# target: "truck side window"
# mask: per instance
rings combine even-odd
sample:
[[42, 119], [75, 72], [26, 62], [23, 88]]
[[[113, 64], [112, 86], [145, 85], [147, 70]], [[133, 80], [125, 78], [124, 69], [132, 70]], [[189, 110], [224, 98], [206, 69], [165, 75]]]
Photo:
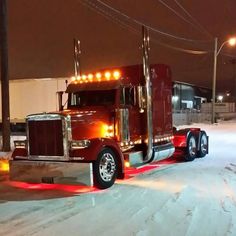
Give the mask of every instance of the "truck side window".
[[123, 89], [122, 87], [121, 94], [120, 103], [123, 105], [132, 105], [132, 106], [136, 105], [135, 89], [134, 87], [124, 87]]
[[79, 99], [77, 95], [78, 94], [72, 93], [71, 96], [71, 104], [70, 102], [71, 106], [79, 105], [77, 104], [81, 103], [79, 101]]

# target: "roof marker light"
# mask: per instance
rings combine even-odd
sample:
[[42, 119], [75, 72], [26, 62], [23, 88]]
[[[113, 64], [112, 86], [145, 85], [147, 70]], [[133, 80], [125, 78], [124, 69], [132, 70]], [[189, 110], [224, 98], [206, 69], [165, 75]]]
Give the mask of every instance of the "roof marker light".
[[99, 73], [96, 73], [96, 77], [98, 81], [100, 81], [102, 76], [101, 73], [97, 72]]
[[113, 76], [117, 81], [120, 77], [120, 72], [116, 70], [116, 71], [113, 72]]
[[82, 80], [86, 80], [87, 76], [86, 75], [82, 75]]
[[93, 74], [89, 74], [88, 77], [88, 79], [91, 83], [93, 80], [93, 76], [94, 78]]
[[106, 73], [105, 71], [105, 78], [108, 80], [110, 80], [111, 74], [108, 70]]

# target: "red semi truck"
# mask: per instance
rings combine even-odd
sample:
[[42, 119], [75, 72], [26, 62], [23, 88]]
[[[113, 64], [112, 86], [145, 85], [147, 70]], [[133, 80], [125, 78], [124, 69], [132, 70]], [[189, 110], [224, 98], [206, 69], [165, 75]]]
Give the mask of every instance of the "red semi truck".
[[171, 71], [168, 65], [160, 64], [148, 65], [148, 36], [144, 28], [143, 45], [143, 64], [107, 69], [85, 75], [77, 76], [67, 87], [68, 98], [67, 109], [62, 109], [57, 112], [29, 115], [26, 120], [27, 126], [27, 139], [23, 141], [16, 141], [14, 150], [10, 164], [10, 173], [20, 166], [38, 166], [43, 163], [45, 167], [49, 163], [59, 163], [63, 165], [70, 163], [82, 164], [86, 163], [92, 166], [92, 175], [95, 186], [102, 189], [112, 186], [117, 178], [124, 178], [125, 166], [138, 166], [171, 157], [176, 150], [181, 152], [185, 161], [191, 161], [198, 157], [204, 157], [208, 152], [208, 137], [205, 131], [198, 128], [193, 128], [177, 130], [172, 127], [172, 94]]

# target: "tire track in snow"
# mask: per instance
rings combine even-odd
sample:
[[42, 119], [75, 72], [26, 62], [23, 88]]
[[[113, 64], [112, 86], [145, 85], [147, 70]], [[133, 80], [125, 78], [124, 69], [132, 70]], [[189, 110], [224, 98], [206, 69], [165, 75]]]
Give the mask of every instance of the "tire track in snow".
[[[188, 190], [185, 186], [184, 188], [170, 196], [166, 199], [162, 203], [159, 207], [153, 207], [153, 210], [148, 212], [148, 216], [144, 218], [144, 222], [142, 226], [134, 235], [142, 236], [143, 235], [156, 235], [157, 231], [159, 235], [169, 235], [169, 232], [165, 231], [166, 227], [162, 225], [165, 224], [173, 225], [174, 220], [172, 219], [176, 218], [175, 212], [176, 213], [180, 211], [176, 211], [176, 207], [177, 209], [179, 204], [182, 200], [181, 199], [187, 194]], [[191, 217], [192, 213], [192, 209], [186, 209], [181, 212], [184, 212], [179, 222], [183, 222], [183, 218], [184, 219]], [[177, 216], [180, 217], [180, 215]], [[165, 221], [167, 220], [168, 222]]]
[[[11, 224], [11, 227], [8, 227], [8, 230], [4, 231], [4, 235], [11, 235], [13, 227], [15, 232], [17, 233], [13, 234], [19, 236], [31, 235], [30, 232], [35, 229], [37, 230], [35, 231], [40, 231], [40, 227], [43, 227], [43, 224], [49, 224], [47, 223], [55, 220], [53, 219], [60, 217], [61, 214], [65, 214], [73, 208], [73, 205], [70, 206], [63, 201], [58, 204], [50, 204], [51, 200], [46, 203], [47, 204], [42, 204], [42, 206], [37, 208], [36, 211], [34, 209], [30, 209], [15, 215], [11, 218], [5, 221]], [[20, 221], [20, 222], [15, 221], [17, 222], [14, 223], [14, 218], [16, 221], [19, 217]], [[44, 217], [41, 216], [43, 215]], [[40, 225], [39, 227], [37, 226]]]

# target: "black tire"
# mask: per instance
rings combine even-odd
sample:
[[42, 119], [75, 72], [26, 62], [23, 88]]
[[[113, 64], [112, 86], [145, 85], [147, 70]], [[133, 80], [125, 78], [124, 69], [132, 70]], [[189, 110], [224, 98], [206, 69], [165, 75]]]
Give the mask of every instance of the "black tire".
[[114, 183], [117, 177], [117, 169], [118, 167], [117, 158], [115, 154], [112, 149], [106, 147], [101, 150], [96, 161], [93, 164], [93, 170], [94, 184], [97, 188], [101, 189], [105, 189], [111, 187]]
[[191, 133], [188, 136], [187, 141], [187, 145], [185, 149], [185, 153], [184, 158], [185, 161], [192, 161], [196, 158], [197, 154], [197, 144], [195, 136]]
[[199, 141], [200, 142], [199, 145], [199, 149], [197, 153], [197, 157], [201, 158], [206, 156], [206, 155], [208, 152], [208, 139], [205, 131], [201, 131]]

